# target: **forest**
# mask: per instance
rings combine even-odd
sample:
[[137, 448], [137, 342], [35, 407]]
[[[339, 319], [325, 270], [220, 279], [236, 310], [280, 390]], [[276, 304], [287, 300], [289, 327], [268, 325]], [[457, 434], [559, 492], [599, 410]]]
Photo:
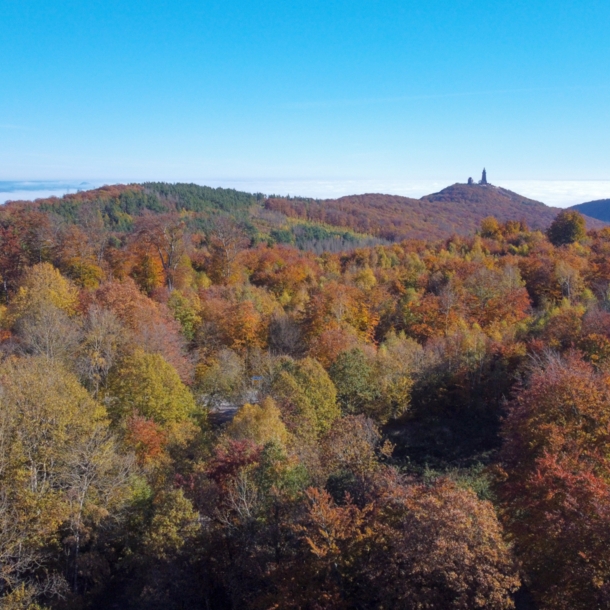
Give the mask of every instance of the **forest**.
[[[368, 194], [321, 200], [270, 196], [264, 201], [265, 209], [276, 211], [292, 218], [327, 223], [333, 226], [348, 227], [353, 230], [393, 242], [409, 239], [441, 239], [455, 235], [473, 235], [484, 218], [492, 215], [499, 221], [522, 220], [532, 229], [546, 230], [560, 210], [530, 199], [506, 189], [489, 184], [463, 184], [457, 183], [420, 199], [380, 194]], [[598, 213], [591, 207], [576, 210], [584, 215], [589, 229], [603, 228], [608, 219]]]
[[471, 235], [400, 241], [305, 220], [299, 224], [264, 205], [263, 197], [228, 190], [153, 183], [103, 189], [40, 202], [7, 204], [0, 210], [0, 607], [7, 610], [374, 609], [492, 609], [589, 610], [610, 605], [610, 228], [588, 229], [577, 211], [561, 212], [544, 232], [519, 219], [485, 218]]

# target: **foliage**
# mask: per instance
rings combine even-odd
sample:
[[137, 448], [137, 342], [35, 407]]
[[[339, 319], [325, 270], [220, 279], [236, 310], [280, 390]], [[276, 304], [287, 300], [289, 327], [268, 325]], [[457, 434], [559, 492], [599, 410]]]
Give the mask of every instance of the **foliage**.
[[217, 407], [226, 401], [239, 401], [245, 390], [244, 384], [245, 368], [243, 360], [236, 352], [228, 349], [222, 349], [212, 357], [204, 359], [199, 363], [196, 373], [196, 387], [204, 404], [210, 407]]
[[339, 416], [340, 412], [336, 402], [336, 390], [327, 373], [317, 361], [310, 358], [306, 358], [300, 361], [294, 361], [287, 359], [283, 362], [272, 388], [272, 394], [277, 400], [289, 423], [296, 433], [305, 435], [323, 433], [329, 429], [335, 419]]
[[505, 443], [499, 489], [504, 503], [506, 524], [514, 537], [517, 551], [531, 579], [531, 589], [543, 608], [588, 608], [607, 605], [609, 597], [605, 583], [609, 578], [605, 550], [609, 542], [607, 534], [610, 516], [610, 474], [608, 425], [610, 416], [610, 386], [606, 375], [597, 373], [574, 353], [564, 360], [555, 356], [542, 361], [533, 372], [529, 386], [518, 393], [503, 428]]
[[181, 381], [175, 369], [158, 354], [150, 354], [137, 349], [133, 354], [126, 356], [111, 373], [103, 396], [109, 407], [109, 412], [115, 420], [121, 420], [133, 413], [149, 418], [162, 425], [184, 422], [197, 414], [197, 407], [190, 391]]
[[329, 369], [330, 376], [337, 389], [338, 402], [343, 412], [347, 414], [356, 414], [366, 412], [368, 406], [377, 400], [377, 390], [375, 382], [373, 367], [361, 349], [357, 348], [340, 353]]
[[404, 413], [409, 406], [413, 382], [412, 375], [414, 367], [410, 351], [412, 347], [409, 341], [394, 334], [388, 337], [376, 354], [367, 356], [359, 347], [340, 353], [329, 369], [330, 376], [337, 388], [338, 402], [345, 414], [356, 414], [363, 413], [383, 423]]
[[588, 231], [577, 216], [560, 244], [547, 229], [556, 212], [492, 185], [455, 185], [419, 201], [375, 195], [320, 202], [177, 184], [114, 186], [32, 203], [14, 202], [0, 208], [0, 606], [16, 608], [188, 610], [192, 608], [509, 608], [530, 596], [538, 609], [608, 607], [609, 486], [610, 230]]
[[461, 490], [444, 479], [432, 487], [395, 485], [377, 494], [361, 507], [349, 498], [343, 505], [336, 504], [326, 492], [315, 489], [307, 491], [308, 510], [296, 528], [301, 537], [301, 545], [297, 547], [293, 562], [276, 573], [274, 579], [286, 608], [312, 607], [311, 600], [315, 599], [318, 608], [383, 607], [402, 608], [422, 607], [441, 608], [513, 608], [511, 594], [519, 585], [515, 567], [500, 532], [492, 507], [488, 503], [477, 500], [472, 492]]
[[259, 405], [252, 405], [247, 403], [241, 407], [229, 426], [227, 431], [230, 436], [236, 439], [245, 439], [250, 440], [260, 445], [264, 445], [270, 442], [274, 442], [282, 446], [286, 446], [289, 436], [281, 417], [281, 412], [270, 397], [266, 397]]
[[584, 238], [586, 234], [586, 226], [584, 217], [576, 211], [562, 211], [551, 224], [548, 230], [548, 235], [549, 239], [555, 246], [559, 246], [574, 243]]
[[194, 339], [198, 327], [201, 322], [201, 318], [199, 314], [200, 307], [200, 303], [197, 295], [186, 295], [176, 290], [171, 293], [168, 302], [168, 306], [172, 312], [176, 320], [180, 323], [184, 336], [190, 341]]
[[69, 315], [73, 315], [76, 311], [78, 292], [71, 282], [62, 276], [60, 272], [48, 263], [41, 263], [32, 267], [25, 273], [23, 281], [11, 305], [11, 311], [13, 316], [18, 319], [26, 315], [35, 315], [42, 305], [51, 305]]
[[[18, 596], [25, 599], [28, 593], [45, 594], [51, 598], [62, 593], [69, 585], [77, 591], [91, 576], [86, 565], [96, 563], [96, 554], [90, 545], [111, 512], [116, 511], [127, 500], [129, 463], [118, 454], [116, 442], [110, 433], [105, 409], [91, 398], [75, 377], [56, 364], [40, 358], [8, 359], [0, 368], [0, 386], [2, 391], [0, 402], [0, 524], [0, 601], [7, 593], [12, 604]], [[62, 552], [67, 561], [58, 564], [54, 552]]]
[[155, 498], [154, 507], [154, 515], [143, 542], [147, 553], [158, 559], [166, 558], [170, 553], [174, 553], [180, 549], [199, 531], [200, 527], [198, 516], [191, 503], [184, 495], [181, 489], [161, 493]]

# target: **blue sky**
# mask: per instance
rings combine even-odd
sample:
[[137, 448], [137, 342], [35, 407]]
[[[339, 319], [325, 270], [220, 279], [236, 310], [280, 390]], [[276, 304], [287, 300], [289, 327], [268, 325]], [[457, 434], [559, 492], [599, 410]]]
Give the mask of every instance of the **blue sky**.
[[606, 1], [356, 0], [264, 1], [0, 0], [0, 181], [44, 180], [105, 182], [150, 180], [187, 181], [320, 196], [368, 190], [409, 193], [477, 176], [484, 165], [496, 184], [536, 184], [548, 201], [567, 184], [583, 184], [582, 198], [576, 186], [574, 203], [589, 198], [585, 193], [604, 193], [610, 179], [610, 3]]

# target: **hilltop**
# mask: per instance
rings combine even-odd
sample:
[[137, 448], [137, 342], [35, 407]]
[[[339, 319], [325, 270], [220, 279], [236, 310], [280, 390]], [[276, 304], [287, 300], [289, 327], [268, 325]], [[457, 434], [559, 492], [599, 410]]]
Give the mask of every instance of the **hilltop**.
[[577, 211], [586, 216], [605, 222], [610, 222], [610, 199], [601, 199], [572, 206], [570, 209]]
[[[509, 220], [524, 220], [530, 228], [543, 230], [547, 228], [560, 210], [505, 189], [488, 184], [465, 184], [457, 183], [438, 192], [418, 199], [382, 194], [368, 194], [323, 200], [303, 199], [272, 198], [265, 201], [266, 208], [291, 217], [345, 227], [391, 241], [399, 241], [403, 239], [443, 239], [453, 234], [472, 235], [485, 217], [493, 216], [502, 222]], [[604, 224], [587, 217], [588, 228], [600, 228]]]

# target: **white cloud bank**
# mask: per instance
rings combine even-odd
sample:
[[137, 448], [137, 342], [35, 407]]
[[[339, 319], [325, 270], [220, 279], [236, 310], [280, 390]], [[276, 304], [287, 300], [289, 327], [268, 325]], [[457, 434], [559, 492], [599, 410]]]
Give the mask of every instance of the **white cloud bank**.
[[510, 180], [500, 184], [506, 188], [535, 200], [541, 201], [549, 205], [559, 207], [567, 207], [577, 204], [600, 199], [610, 199], [610, 180], [573, 181], [547, 181], [525, 180]]
[[[297, 195], [318, 198], [330, 198], [363, 193], [384, 193], [416, 198], [439, 191], [455, 181], [450, 180], [412, 180], [408, 181], [354, 180], [339, 181], [327, 180], [297, 180], [285, 181], [263, 180], [243, 180], [207, 181], [212, 186], [223, 186], [253, 192]], [[565, 207], [593, 200], [610, 198], [610, 180], [581, 181], [499, 180], [492, 183], [533, 199], [557, 207]]]

